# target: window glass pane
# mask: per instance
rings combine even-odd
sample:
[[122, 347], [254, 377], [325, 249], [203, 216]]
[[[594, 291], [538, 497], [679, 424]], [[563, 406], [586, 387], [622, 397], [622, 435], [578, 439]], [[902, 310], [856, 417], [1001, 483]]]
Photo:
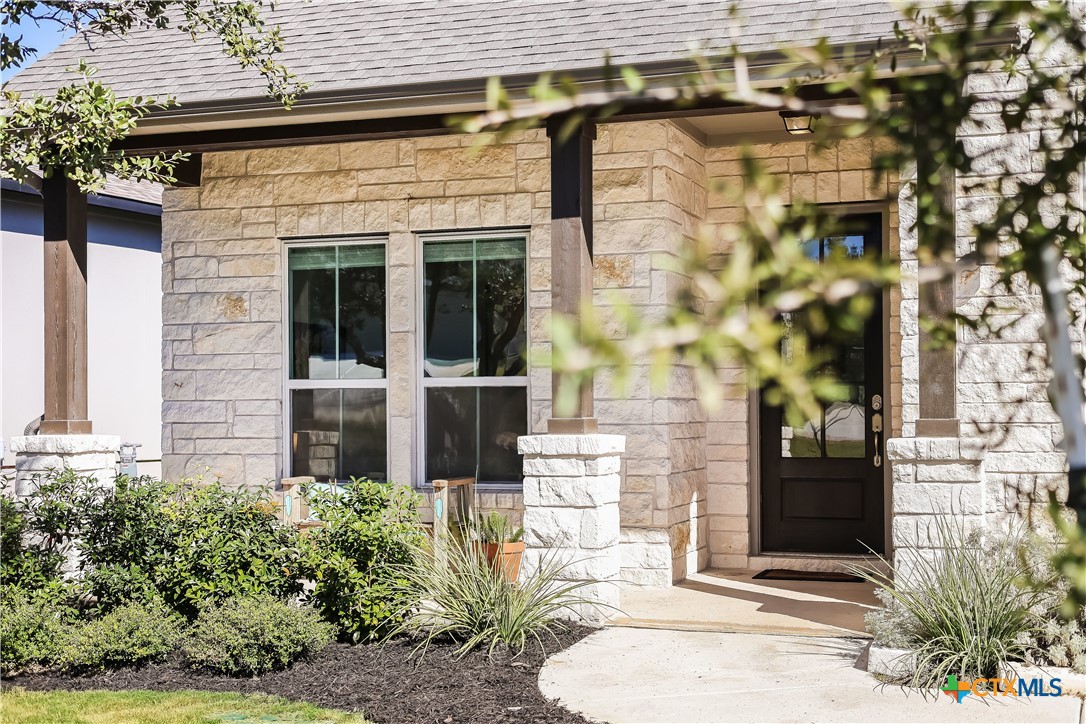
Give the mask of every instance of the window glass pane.
[[312, 389], [291, 391], [291, 438], [292, 474], [296, 476], [310, 475], [322, 481], [348, 479], [353, 476], [382, 480], [387, 479], [386, 391], [382, 389]]
[[478, 337], [479, 375], [484, 376], [508, 376], [527, 375], [524, 354], [526, 345], [525, 302], [525, 269], [523, 240], [516, 242], [480, 242], [480, 256], [476, 267], [477, 281]]
[[385, 289], [384, 246], [370, 246], [366, 247], [340, 247], [339, 263], [339, 379], [372, 379], [386, 377], [385, 344], [386, 297]]
[[517, 450], [517, 437], [527, 434], [527, 387], [492, 387], [479, 389], [479, 482], [523, 482], [522, 459]]
[[524, 351], [526, 346], [525, 298], [526, 294], [525, 240], [517, 238], [425, 243], [424, 248], [424, 342], [425, 346], [424, 375], [432, 377], [511, 376], [525, 375]]
[[372, 379], [385, 377], [385, 250], [383, 245], [367, 244], [354, 246], [301, 247], [288, 249], [291, 351], [290, 379]]
[[427, 245], [424, 280], [424, 341], [425, 347], [424, 372], [427, 377], [470, 377], [475, 375], [473, 262], [469, 260], [431, 261], [431, 250], [437, 251], [434, 245]]
[[290, 374], [291, 379], [335, 379], [336, 321], [336, 253], [334, 247], [314, 247], [310, 248], [293, 248], [288, 250], [291, 349]]
[[475, 476], [478, 482], [520, 483], [523, 479], [521, 457], [517, 451], [517, 437], [527, 434], [527, 391], [525, 387], [431, 388], [426, 389], [426, 441], [427, 447], [426, 480]]
[[477, 430], [477, 390], [473, 388], [432, 388], [426, 388], [426, 480], [476, 476], [478, 439]]

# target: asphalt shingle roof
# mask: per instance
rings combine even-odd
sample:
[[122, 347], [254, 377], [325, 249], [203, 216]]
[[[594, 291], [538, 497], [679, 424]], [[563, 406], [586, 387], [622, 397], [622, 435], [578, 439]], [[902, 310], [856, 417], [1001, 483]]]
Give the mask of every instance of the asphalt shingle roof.
[[[608, 50], [616, 62], [637, 64], [688, 58], [692, 47], [722, 50], [738, 38], [742, 47], [755, 52], [785, 45], [808, 45], [824, 35], [837, 45], [890, 36], [898, 14], [887, 0], [739, 0], [740, 21], [729, 19], [729, 0], [551, 0], [512, 0], [467, 2], [463, 0], [287, 0], [265, 15], [269, 24], [280, 24], [287, 45], [281, 59], [316, 92], [353, 91], [444, 81], [468, 81], [487, 77], [600, 67]], [[101, 77], [123, 96], [173, 94], [182, 104], [263, 96], [265, 86], [255, 72], [243, 69], [221, 53], [218, 40], [206, 36], [194, 44], [185, 33], [139, 29], [124, 37], [74, 37], [15, 77], [8, 87], [24, 92], [47, 92], [72, 78], [66, 71], [84, 57], [99, 68]]]

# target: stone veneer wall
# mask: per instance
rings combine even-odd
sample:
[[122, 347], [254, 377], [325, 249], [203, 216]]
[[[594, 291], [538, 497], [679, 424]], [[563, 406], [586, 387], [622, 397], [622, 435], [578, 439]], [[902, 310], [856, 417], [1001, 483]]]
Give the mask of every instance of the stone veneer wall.
[[[709, 541], [712, 567], [747, 568], [752, 552], [751, 516], [755, 515], [751, 482], [757, 453], [757, 429], [745, 371], [735, 366], [718, 370], [724, 393], [723, 406], [708, 417], [706, 442], [708, 478]], [[813, 144], [801, 141], [752, 145], [751, 151], [769, 173], [782, 176], [785, 201], [801, 198], [821, 203], [884, 201], [890, 193], [896, 193], [898, 179], [891, 174], [877, 182], [872, 161], [876, 151], [875, 140], [862, 138], [842, 141], [826, 152], [816, 153]], [[713, 236], [722, 255], [728, 253], [727, 225], [742, 220], [743, 209], [736, 207], [729, 192], [743, 183], [739, 147], [727, 146], [706, 149], [706, 169], [710, 184], [706, 224], [717, 228]], [[890, 333], [890, 386], [887, 397], [893, 436], [901, 433], [903, 407], [916, 400], [902, 397], [902, 361], [916, 355], [915, 343], [911, 348], [901, 343], [899, 311], [905, 304], [898, 289], [890, 291], [887, 307]], [[899, 254], [899, 222], [896, 204], [889, 204], [886, 249], [889, 255]]]
[[[269, 485], [283, 474], [283, 237], [364, 234], [388, 234], [389, 379], [390, 477], [400, 481], [416, 481], [416, 333], [418, 232], [520, 226], [528, 229], [529, 339], [535, 349], [546, 349], [550, 296], [549, 143], [542, 131], [528, 131], [477, 150], [469, 148], [479, 137], [452, 136], [204, 154], [201, 187], [167, 189], [163, 203], [163, 476], [171, 478], [201, 474], [219, 476], [234, 484]], [[663, 307], [680, 281], [653, 266], [654, 252], [672, 253], [705, 209], [703, 148], [668, 122], [600, 126], [595, 144], [595, 299], [606, 310], [606, 290], [619, 289], [648, 315]], [[693, 407], [693, 389], [680, 370], [664, 394], [649, 391], [646, 368], [638, 368], [626, 397], [603, 379], [597, 381], [597, 413], [605, 431], [626, 434], [632, 454], [625, 459], [622, 526], [665, 532], [675, 554], [658, 554], [652, 582], [671, 581], [671, 559], [704, 563], [707, 557], [702, 423]], [[531, 432], [542, 432], [549, 414], [550, 372], [533, 368], [529, 378]], [[520, 514], [521, 494], [483, 494], [482, 505]]]
[[[1047, 397], [1050, 374], [1040, 331], [1044, 318], [1042, 301], [1037, 289], [1020, 280], [1008, 287], [994, 283], [997, 275], [993, 266], [973, 266], [959, 272], [957, 283], [957, 312], [972, 317], [993, 298], [1001, 309], [996, 326], [1006, 328], [1000, 338], [987, 337], [967, 328], [959, 329], [958, 406], [962, 439], [983, 443], [986, 525], [1005, 529], [1008, 519], [1023, 517], [1047, 525], [1046, 505], [1050, 489], [1066, 496], [1066, 455], [1059, 447], [1064, 430]], [[1007, 133], [995, 105], [980, 112], [958, 132], [970, 153], [986, 152], [971, 176], [958, 178], [957, 251], [959, 259], [975, 249], [974, 224], [989, 217], [997, 193], [1014, 193], [1013, 187], [996, 188], [991, 179], [1003, 170], [1025, 177], [1043, 169], [1036, 152], [1043, 129], [1039, 123], [1021, 133]], [[1000, 99], [1018, 96], [1023, 82], [995, 72], [973, 74], [968, 81], [971, 91]], [[1072, 340], [1081, 352], [1086, 321], [1086, 299], [1072, 296]], [[1055, 196], [1042, 214], [1042, 223], [1054, 222], [1065, 207]], [[1055, 48], [1049, 59], [1052, 65], [1082, 64], [1082, 58], [1068, 57]], [[1080, 172], [1077, 182], [1080, 206], [1086, 199], [1086, 189]], [[1086, 23], [1086, 2], [1072, 2]], [[1086, 96], [1086, 88], [1077, 88], [1079, 100]]]

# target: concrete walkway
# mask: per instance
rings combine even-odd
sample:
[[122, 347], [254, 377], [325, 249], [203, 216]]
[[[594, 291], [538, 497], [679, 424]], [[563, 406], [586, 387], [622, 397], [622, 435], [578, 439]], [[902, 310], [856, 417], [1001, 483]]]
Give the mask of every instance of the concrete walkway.
[[868, 642], [853, 638], [683, 631], [607, 627], [547, 661], [540, 674], [541, 692], [592, 719], [608, 722], [1061, 722], [1079, 724], [1083, 701], [1073, 698], [986, 701], [970, 695], [959, 705], [944, 694], [932, 699], [891, 686], [883, 686], [854, 664]]
[[878, 603], [871, 584], [805, 581], [777, 581], [752, 578], [756, 571], [732, 571], [711, 569], [690, 575], [683, 581], [667, 588], [627, 587], [622, 590], [622, 613], [611, 621], [612, 625], [679, 630], [791, 634], [807, 636], [865, 636], [864, 615]]

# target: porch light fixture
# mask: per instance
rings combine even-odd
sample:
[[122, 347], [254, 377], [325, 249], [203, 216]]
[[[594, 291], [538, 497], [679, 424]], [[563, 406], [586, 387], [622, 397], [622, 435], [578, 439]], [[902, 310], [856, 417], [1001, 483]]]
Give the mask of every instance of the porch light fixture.
[[812, 134], [815, 121], [820, 118], [820, 114], [800, 111], [782, 110], [779, 114], [784, 123], [785, 129], [790, 135], [805, 135]]

